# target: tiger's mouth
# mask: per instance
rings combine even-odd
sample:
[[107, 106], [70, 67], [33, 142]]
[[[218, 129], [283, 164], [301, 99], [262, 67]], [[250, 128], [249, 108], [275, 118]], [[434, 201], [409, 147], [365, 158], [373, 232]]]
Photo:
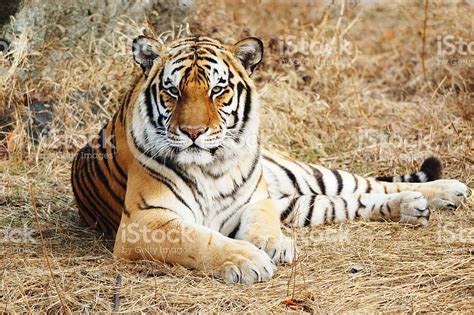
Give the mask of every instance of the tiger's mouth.
[[191, 145], [183, 149], [182, 151], [185, 151], [191, 153], [205, 151], [209, 151], [208, 149], [204, 148], [203, 148], [199, 146], [195, 143], [193, 142]]
[[186, 148], [182, 149], [181, 151], [189, 153], [198, 153], [207, 152], [211, 154], [212, 155], [214, 155], [216, 152], [221, 146], [216, 146], [209, 148], [205, 148], [201, 147], [195, 143], [192, 144]]

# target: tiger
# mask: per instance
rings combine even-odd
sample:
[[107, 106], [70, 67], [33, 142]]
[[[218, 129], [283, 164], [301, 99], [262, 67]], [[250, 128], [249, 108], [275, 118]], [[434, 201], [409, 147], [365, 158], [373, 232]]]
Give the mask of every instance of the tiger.
[[132, 260], [149, 259], [205, 272], [228, 283], [256, 283], [270, 280], [276, 272], [277, 265], [293, 263], [299, 258], [295, 240], [284, 233], [283, 226], [302, 227], [361, 220], [398, 222], [423, 226], [427, 224], [432, 208], [457, 208], [468, 196], [468, 187], [459, 181], [442, 179], [442, 163], [437, 157], [427, 158], [416, 173], [400, 176], [363, 177], [344, 171], [298, 161], [262, 147], [259, 130], [259, 96], [251, 76], [263, 58], [264, 46], [260, 39], [253, 37], [243, 39], [232, 45], [204, 36], [190, 36], [163, 43], [154, 38], [139, 36], [133, 40], [132, 51], [133, 59], [141, 68], [140, 74], [117, 111], [94, 139], [77, 152], [72, 164], [71, 181], [80, 216], [89, 227], [114, 238], [113, 256], [117, 259]]

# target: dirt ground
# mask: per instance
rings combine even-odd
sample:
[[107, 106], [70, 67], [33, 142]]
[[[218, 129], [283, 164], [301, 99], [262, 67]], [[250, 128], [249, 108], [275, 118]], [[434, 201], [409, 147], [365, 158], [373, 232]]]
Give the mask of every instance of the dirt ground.
[[[136, 24], [125, 16], [119, 19], [111, 32], [100, 38], [90, 37], [73, 46], [64, 44], [59, 36], [39, 46], [28, 45], [36, 30], [18, 34], [8, 55], [0, 56], [0, 312], [180, 312], [234, 312], [291, 311], [316, 313], [355, 312], [474, 312], [474, 225], [473, 198], [455, 210], [434, 210], [428, 226], [423, 228], [391, 223], [359, 222], [286, 231], [297, 239], [301, 257], [295, 264], [280, 267], [271, 282], [252, 285], [227, 285], [203, 273], [150, 261], [127, 263], [114, 260], [111, 253], [113, 243], [85, 227], [78, 216], [70, 185], [70, 166], [73, 155], [111, 117], [140, 70], [131, 60], [130, 41], [150, 26]], [[474, 188], [474, 6], [467, 1], [383, 1], [363, 6], [355, 1], [336, 2], [265, 0], [259, 1], [231, 0], [216, 2], [198, 1], [196, 15], [186, 28], [175, 28], [160, 38], [200, 33], [231, 43], [249, 35], [261, 37], [265, 44], [265, 60], [254, 75], [262, 101], [262, 133], [264, 145], [303, 160], [352, 171], [362, 175], [403, 174], [415, 170], [426, 157], [434, 154], [443, 160], [445, 178], [459, 179]]]

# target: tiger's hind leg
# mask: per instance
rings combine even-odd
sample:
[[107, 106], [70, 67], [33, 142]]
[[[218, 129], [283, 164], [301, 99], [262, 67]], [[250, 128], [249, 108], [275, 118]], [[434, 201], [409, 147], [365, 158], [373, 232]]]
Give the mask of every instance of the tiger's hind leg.
[[420, 192], [405, 191], [404, 192], [388, 194], [378, 193], [359, 193], [338, 195], [334, 196], [320, 195], [305, 195], [297, 197], [288, 197], [282, 198], [276, 201], [277, 207], [280, 213], [280, 220], [288, 225], [298, 227], [359, 220], [374, 221], [397, 221], [403, 223], [418, 225], [426, 225], [429, 219], [430, 213], [428, 206], [428, 202]]
[[469, 194], [469, 189], [465, 184], [457, 180], [443, 179], [425, 183], [396, 183], [374, 182], [374, 190], [383, 191], [390, 193], [392, 192], [409, 191], [414, 191], [422, 193], [424, 197], [428, 200], [428, 203], [431, 208], [448, 208], [453, 209], [457, 208], [460, 204], [466, 200]]
[[303, 163], [285, 158], [277, 154], [266, 151], [264, 155], [263, 167], [265, 179], [268, 183], [268, 189], [272, 198], [278, 199], [290, 196], [303, 196], [322, 195], [333, 196], [349, 194], [366, 193], [388, 194], [409, 191], [421, 192], [428, 201], [429, 206], [433, 208], [456, 208], [467, 198], [469, 189], [466, 185], [456, 180], [437, 179], [441, 174], [441, 165], [439, 160], [432, 158], [426, 159], [419, 171], [410, 175], [390, 177], [364, 177], [340, 170], [326, 168], [315, 164]]

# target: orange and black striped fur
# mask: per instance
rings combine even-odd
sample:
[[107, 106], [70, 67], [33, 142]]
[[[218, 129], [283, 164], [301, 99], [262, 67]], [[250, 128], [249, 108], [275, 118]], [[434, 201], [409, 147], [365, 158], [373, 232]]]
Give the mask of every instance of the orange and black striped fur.
[[439, 180], [442, 164], [435, 158], [427, 159], [419, 172], [404, 176], [369, 178], [312, 164], [295, 161], [262, 149], [259, 138], [259, 97], [250, 75], [263, 57], [263, 43], [257, 38], [247, 38], [234, 45], [225, 45], [213, 39], [197, 36], [177, 40], [165, 46], [150, 38], [140, 37], [134, 41], [133, 58], [142, 68], [143, 74], [126, 97], [121, 107], [93, 141], [79, 151], [72, 165], [72, 185], [80, 214], [89, 226], [115, 237], [114, 255], [119, 258], [132, 259], [150, 258], [211, 272], [229, 282], [251, 283], [270, 279], [276, 270], [276, 264], [291, 262], [297, 257], [295, 243], [281, 232], [281, 222], [297, 227], [355, 220], [397, 221], [413, 224], [427, 225], [431, 207], [457, 207], [467, 196], [467, 186], [456, 180]]

